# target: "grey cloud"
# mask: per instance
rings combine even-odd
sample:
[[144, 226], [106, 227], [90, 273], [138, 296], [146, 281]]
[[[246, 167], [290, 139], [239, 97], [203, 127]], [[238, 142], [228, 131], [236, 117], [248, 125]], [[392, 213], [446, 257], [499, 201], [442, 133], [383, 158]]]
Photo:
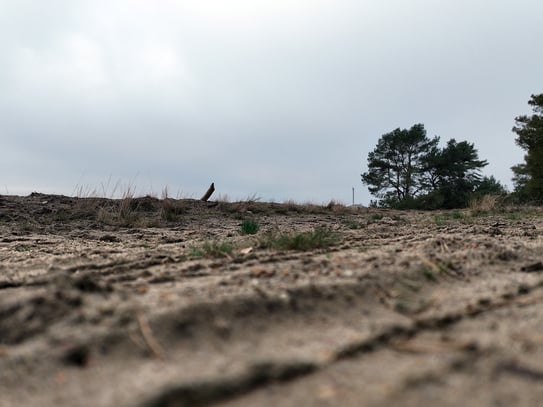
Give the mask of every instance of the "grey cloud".
[[236, 198], [255, 193], [265, 198], [325, 201], [332, 198], [350, 201], [352, 186], [356, 187], [359, 200], [367, 203], [370, 197], [360, 183], [359, 174], [364, 171], [366, 157], [382, 133], [423, 121], [429, 133], [439, 135], [444, 141], [452, 137], [473, 141], [483, 157], [491, 162], [486, 171], [509, 183], [509, 167], [522, 159], [522, 152], [514, 146], [514, 136], [510, 131], [515, 116], [527, 111], [529, 94], [539, 92], [543, 56], [535, 51], [542, 34], [543, 3], [536, 0], [504, 1], [356, 1], [352, 0], [299, 2], [233, 0], [226, 6], [207, 7], [203, 1], [24, 1], [0, 3], [0, 87], [0, 141], [4, 155], [0, 167], [5, 175], [0, 182], [13, 191], [56, 189], [58, 193], [71, 193], [76, 184], [101, 184], [110, 177], [141, 183], [141, 190], [169, 185], [171, 190], [197, 194], [210, 180], [216, 180], [222, 192]]

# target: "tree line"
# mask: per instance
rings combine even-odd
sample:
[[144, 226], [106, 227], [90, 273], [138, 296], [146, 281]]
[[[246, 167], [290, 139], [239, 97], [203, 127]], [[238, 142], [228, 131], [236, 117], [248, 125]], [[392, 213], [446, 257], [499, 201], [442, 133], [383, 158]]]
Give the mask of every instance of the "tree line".
[[489, 162], [480, 159], [474, 144], [467, 141], [448, 140], [444, 147], [439, 147], [440, 137], [428, 137], [423, 124], [416, 124], [408, 129], [396, 129], [381, 136], [374, 150], [369, 153], [367, 159], [368, 171], [361, 175], [363, 184], [367, 185], [370, 192], [376, 199], [371, 204], [375, 206], [409, 209], [446, 209], [467, 207], [472, 200], [487, 195], [502, 195], [517, 203], [543, 203], [543, 94], [531, 96], [529, 103], [533, 108], [533, 114], [516, 117], [513, 132], [517, 134], [516, 143], [526, 151], [525, 162], [512, 167], [514, 191], [510, 194], [503, 185], [492, 176], [483, 176], [481, 171]]

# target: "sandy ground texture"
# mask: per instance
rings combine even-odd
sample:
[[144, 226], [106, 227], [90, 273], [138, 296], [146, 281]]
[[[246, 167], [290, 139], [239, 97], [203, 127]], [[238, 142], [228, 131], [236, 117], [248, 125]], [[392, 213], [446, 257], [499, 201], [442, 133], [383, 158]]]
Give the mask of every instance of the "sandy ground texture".
[[[543, 211], [533, 208], [509, 208], [489, 211], [407, 212], [355, 208], [250, 202], [232, 203], [146, 198], [114, 200], [34, 194], [27, 197], [0, 196], [0, 406], [303, 406], [539, 406], [543, 396]], [[252, 221], [260, 227], [255, 234], [242, 234], [242, 222]]]

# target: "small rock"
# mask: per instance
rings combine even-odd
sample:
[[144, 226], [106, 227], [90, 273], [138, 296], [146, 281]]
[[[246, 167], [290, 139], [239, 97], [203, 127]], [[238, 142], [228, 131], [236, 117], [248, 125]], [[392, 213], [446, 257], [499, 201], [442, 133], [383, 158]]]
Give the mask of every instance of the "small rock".
[[64, 362], [69, 365], [73, 365], [83, 367], [87, 365], [89, 359], [90, 351], [89, 347], [85, 345], [79, 345], [68, 348], [66, 351], [63, 358]]
[[521, 269], [522, 272], [528, 272], [526, 273], [532, 272], [536, 272], [543, 271], [543, 262], [540, 261], [526, 266], [523, 266]]

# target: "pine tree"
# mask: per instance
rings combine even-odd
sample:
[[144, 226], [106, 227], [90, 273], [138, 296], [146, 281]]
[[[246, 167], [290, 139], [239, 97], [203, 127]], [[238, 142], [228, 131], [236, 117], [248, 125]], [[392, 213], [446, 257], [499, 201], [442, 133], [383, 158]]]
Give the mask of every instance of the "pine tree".
[[375, 149], [368, 154], [368, 171], [361, 175], [363, 183], [367, 185], [370, 192], [380, 200], [382, 206], [396, 206], [401, 203], [412, 200], [424, 191], [424, 174], [426, 155], [436, 147], [439, 141], [437, 137], [431, 139], [427, 137], [423, 124], [416, 124], [409, 129], [397, 129], [381, 136]]
[[428, 138], [423, 124], [417, 124], [409, 129], [397, 129], [382, 136], [374, 150], [368, 154], [368, 172], [361, 174], [363, 184], [367, 185], [370, 192], [378, 198], [378, 205], [387, 207], [432, 209], [441, 208], [455, 208], [467, 206], [470, 198], [482, 181], [480, 169], [487, 165], [487, 161], [478, 159], [478, 153], [473, 144], [466, 141], [458, 142], [454, 139], [449, 140], [444, 148], [438, 148], [439, 137]]
[[528, 103], [533, 107], [533, 114], [529, 116], [525, 115], [519, 116], [515, 118], [515, 125], [512, 130], [517, 134], [516, 142], [520, 147], [526, 151], [524, 163], [511, 167], [515, 175], [513, 179], [515, 186], [515, 191], [522, 199], [527, 200], [543, 201], [543, 94], [532, 95]]

